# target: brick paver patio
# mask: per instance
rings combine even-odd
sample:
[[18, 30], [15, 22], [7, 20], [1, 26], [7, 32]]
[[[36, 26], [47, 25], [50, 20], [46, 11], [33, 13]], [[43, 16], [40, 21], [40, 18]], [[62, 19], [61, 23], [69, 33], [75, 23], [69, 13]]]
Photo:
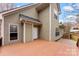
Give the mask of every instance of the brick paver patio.
[[45, 40], [39, 39], [37, 40], [35, 40], [29, 43], [24, 43], [26, 44], [21, 43], [18, 43], [5, 46], [1, 47], [0, 48], [0, 55], [5, 56], [5, 55], [8, 56], [70, 56], [75, 55], [73, 56], [78, 55], [79, 55], [78, 51], [79, 53], [79, 51], [77, 47], [75, 46], [72, 47], [67, 45], [63, 43], [57, 42], [49, 42]]

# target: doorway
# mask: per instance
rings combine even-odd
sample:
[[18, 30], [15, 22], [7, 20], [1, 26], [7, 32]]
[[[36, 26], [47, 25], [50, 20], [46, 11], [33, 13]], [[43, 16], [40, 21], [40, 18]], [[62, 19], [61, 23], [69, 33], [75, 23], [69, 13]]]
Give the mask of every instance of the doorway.
[[33, 27], [32, 36], [33, 36], [33, 40], [38, 38], [38, 27]]

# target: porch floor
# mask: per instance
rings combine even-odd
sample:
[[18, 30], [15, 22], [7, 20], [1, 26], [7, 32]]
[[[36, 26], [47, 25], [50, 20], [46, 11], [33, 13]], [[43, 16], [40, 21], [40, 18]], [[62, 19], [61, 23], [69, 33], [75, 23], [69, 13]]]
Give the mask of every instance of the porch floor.
[[25, 43], [18, 43], [5, 46], [1, 47], [0, 48], [0, 55], [5, 56], [5, 55], [8, 56], [64, 56], [62, 55], [66, 56], [64, 55], [68, 56], [71, 55], [69, 56], [75, 55], [79, 55], [79, 49], [75, 46], [72, 47], [67, 44], [66, 44], [59, 42], [49, 42], [45, 40], [39, 39], [38, 39], [31, 42], [23, 44]]

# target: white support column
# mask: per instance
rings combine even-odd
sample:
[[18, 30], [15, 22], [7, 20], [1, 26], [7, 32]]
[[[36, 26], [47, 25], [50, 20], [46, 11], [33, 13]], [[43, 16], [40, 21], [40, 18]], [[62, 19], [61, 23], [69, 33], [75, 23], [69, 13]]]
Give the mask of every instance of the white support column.
[[25, 44], [26, 41], [26, 39], [25, 36], [26, 38], [25, 34], [26, 28], [26, 24], [24, 22], [23, 27], [23, 41]]
[[51, 5], [50, 3], [49, 12], [49, 41], [51, 41]]

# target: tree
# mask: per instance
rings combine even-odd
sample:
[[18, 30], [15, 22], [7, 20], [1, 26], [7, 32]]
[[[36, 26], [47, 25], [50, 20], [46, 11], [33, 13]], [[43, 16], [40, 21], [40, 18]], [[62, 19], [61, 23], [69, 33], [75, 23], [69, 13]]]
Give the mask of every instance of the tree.
[[65, 25], [64, 30], [64, 36], [69, 39], [70, 39], [70, 33], [71, 25], [73, 25], [69, 22], [65, 23], [64, 22], [64, 27]]
[[15, 8], [15, 4], [13, 3], [0, 3], [0, 12], [7, 10], [14, 8]]

